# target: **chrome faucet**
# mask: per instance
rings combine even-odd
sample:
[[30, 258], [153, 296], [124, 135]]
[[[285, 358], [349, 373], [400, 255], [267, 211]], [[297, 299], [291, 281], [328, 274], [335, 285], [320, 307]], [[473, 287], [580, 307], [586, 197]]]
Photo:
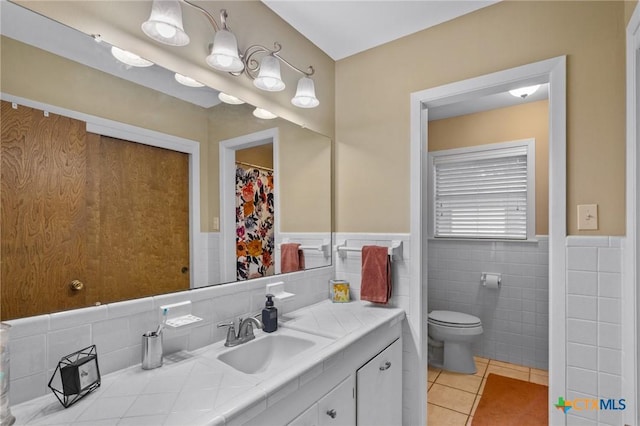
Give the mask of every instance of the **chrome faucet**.
[[223, 346], [229, 347], [233, 347], [252, 340], [256, 337], [253, 332], [254, 326], [260, 329], [263, 329], [263, 323], [255, 317], [250, 316], [244, 319], [240, 318], [239, 320], [238, 333], [235, 332], [235, 324], [233, 321], [228, 323], [222, 323], [217, 325], [218, 328], [223, 327], [228, 327], [226, 340]]

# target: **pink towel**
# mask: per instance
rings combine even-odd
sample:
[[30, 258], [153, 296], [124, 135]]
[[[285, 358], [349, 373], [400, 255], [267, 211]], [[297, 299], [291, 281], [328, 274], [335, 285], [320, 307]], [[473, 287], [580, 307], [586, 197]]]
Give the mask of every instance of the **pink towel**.
[[304, 254], [302, 250], [300, 250], [300, 244], [296, 243], [282, 243], [281, 246], [281, 273], [293, 272], [297, 271], [304, 270], [305, 266]]
[[362, 264], [361, 287], [360, 295], [362, 300], [367, 300], [372, 302], [386, 304], [389, 300], [391, 296], [391, 267], [387, 247], [373, 246], [362, 246]]

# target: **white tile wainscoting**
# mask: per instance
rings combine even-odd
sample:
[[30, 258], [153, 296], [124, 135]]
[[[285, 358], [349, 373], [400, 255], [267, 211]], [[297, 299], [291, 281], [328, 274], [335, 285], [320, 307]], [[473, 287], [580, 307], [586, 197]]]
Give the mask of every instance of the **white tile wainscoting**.
[[[474, 354], [483, 357], [541, 369], [548, 369], [549, 316], [548, 311], [549, 298], [548, 259], [549, 248], [547, 236], [536, 236], [537, 242], [518, 242], [455, 240], [429, 240], [428, 253], [428, 310], [450, 310], [470, 314], [480, 318], [483, 325], [483, 334], [473, 345]], [[493, 272], [502, 274], [502, 286], [496, 290], [484, 288], [480, 280], [482, 272]]]
[[[193, 300], [193, 313], [204, 318], [197, 326], [165, 336], [167, 352], [184, 348], [193, 350], [223, 339], [225, 334], [215, 324], [262, 308], [266, 283], [285, 281], [286, 290], [296, 294], [296, 299], [280, 308], [286, 312], [326, 299], [328, 295], [328, 280], [332, 278], [347, 279], [351, 284], [353, 298], [359, 299], [361, 268], [360, 252], [348, 252], [343, 258], [333, 253], [335, 266], [222, 286], [202, 288], [190, 291], [11, 321], [11, 404], [16, 404], [47, 393], [46, 384], [60, 356], [93, 343], [98, 346], [101, 372], [105, 374], [140, 362], [140, 335], [157, 325], [157, 306], [184, 300]], [[566, 238], [567, 262], [567, 393], [564, 398], [620, 398], [621, 388], [621, 285], [622, 237], [574, 237]], [[476, 301], [463, 293], [464, 272], [473, 272], [473, 282], [479, 287], [479, 273], [491, 256], [510, 258], [512, 262], [504, 262], [502, 295], [497, 296], [496, 307], [507, 312], [499, 298], [516, 299], [521, 294], [521, 301], [508, 300], [503, 303], [523, 304], [521, 329], [531, 333], [532, 317], [527, 312], [534, 313], [536, 332], [541, 332], [547, 315], [546, 274], [546, 241], [542, 238], [538, 246], [523, 245], [518, 249], [496, 246], [492, 254], [479, 246], [466, 253], [464, 269], [445, 259], [460, 250], [429, 241], [429, 279], [445, 279], [431, 272], [431, 268], [448, 268], [454, 273], [448, 277], [457, 282], [450, 290], [455, 299], [446, 308], [461, 310]], [[332, 242], [347, 240], [349, 245], [358, 247], [366, 244], [389, 245], [394, 239], [403, 241], [403, 256], [392, 264], [394, 291], [390, 304], [407, 310], [407, 319], [403, 324], [403, 364], [408, 367], [403, 371], [403, 402], [418, 391], [418, 377], [409, 366], [417, 365], [414, 337], [410, 328], [411, 299], [416, 296], [416, 286], [410, 282], [410, 245], [418, 242], [412, 241], [409, 234], [336, 233]], [[567, 413], [568, 424], [620, 424], [619, 413], [602, 410], [598, 412]], [[519, 315], [501, 311], [495, 318], [508, 322], [517, 322]], [[410, 425], [416, 414], [405, 404], [403, 414]], [[430, 288], [428, 303], [446, 303]], [[209, 253], [217, 246], [215, 236], [210, 233], [208, 243]], [[441, 247], [447, 252], [444, 258], [438, 254]], [[545, 345], [538, 355], [548, 352]], [[518, 263], [526, 268], [517, 269]]]
[[[417, 297], [411, 287], [410, 274], [410, 249], [411, 239], [409, 234], [355, 233], [336, 233], [334, 237], [334, 244], [346, 241], [348, 247], [355, 247], [360, 248], [365, 245], [391, 246], [392, 241], [402, 241], [402, 258], [394, 259], [391, 266], [393, 290], [389, 305], [393, 307], [398, 307], [405, 310], [407, 318], [403, 323], [403, 421], [406, 424], [415, 424], [416, 413], [407, 405], [408, 395], [415, 395], [418, 391], [419, 377], [411, 366], [419, 365], [413, 336], [409, 325], [416, 315], [419, 319], [420, 313], [411, 313], [410, 297]], [[356, 300], [360, 298], [362, 259], [361, 252], [357, 251], [344, 252], [343, 257], [334, 251], [335, 269], [335, 278], [349, 281], [351, 297]]]
[[61, 357], [92, 344], [97, 346], [101, 374], [106, 374], [141, 362], [141, 336], [145, 331], [155, 330], [159, 321], [158, 308], [163, 305], [191, 299], [193, 306], [193, 314], [204, 319], [196, 325], [165, 332], [164, 341], [165, 354], [183, 349], [194, 350], [224, 339], [226, 330], [216, 328], [217, 323], [230, 320], [251, 312], [259, 312], [264, 305], [266, 283], [284, 281], [286, 291], [296, 294], [296, 298], [278, 307], [284, 313], [327, 299], [328, 294], [328, 282], [334, 275], [334, 267], [316, 269], [220, 286], [216, 286], [81, 309], [8, 321], [12, 326], [10, 338], [11, 364], [10, 403], [17, 404], [48, 393], [47, 383]]
[[[622, 284], [621, 273], [623, 237], [593, 237], [569, 236], [566, 243], [567, 257], [567, 390], [566, 399], [582, 398], [611, 399], [625, 398], [622, 394], [622, 377], [621, 296]], [[620, 411], [608, 410], [571, 410], [567, 415], [567, 425], [618, 425], [623, 423]]]

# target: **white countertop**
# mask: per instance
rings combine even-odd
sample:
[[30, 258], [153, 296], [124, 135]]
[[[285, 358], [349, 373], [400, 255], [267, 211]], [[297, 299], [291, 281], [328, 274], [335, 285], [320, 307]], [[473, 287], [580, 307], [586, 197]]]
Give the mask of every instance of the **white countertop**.
[[302, 331], [326, 337], [325, 342], [315, 353], [291, 359], [291, 364], [266, 376], [262, 374], [251, 375], [240, 373], [215, 358], [221, 351], [226, 349], [221, 342], [190, 352], [179, 352], [165, 357], [163, 367], [152, 370], [142, 370], [138, 365], [103, 376], [101, 386], [83, 399], [65, 410], [52, 393], [10, 408], [18, 425], [178, 425], [223, 425], [231, 420], [253, 417], [287, 396], [331, 366], [346, 347], [380, 326], [397, 323], [405, 317], [402, 309], [382, 307], [361, 301], [339, 304], [334, 304], [327, 300], [284, 315], [278, 326], [286, 333], [288, 329]]

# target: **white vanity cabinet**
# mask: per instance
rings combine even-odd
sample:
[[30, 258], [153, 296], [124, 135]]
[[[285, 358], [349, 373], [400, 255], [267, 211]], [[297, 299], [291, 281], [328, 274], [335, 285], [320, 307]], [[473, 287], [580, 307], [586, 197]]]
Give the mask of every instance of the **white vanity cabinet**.
[[357, 425], [376, 426], [402, 425], [402, 340], [398, 339], [357, 371]]
[[355, 424], [356, 409], [355, 392], [355, 376], [351, 375], [344, 380], [316, 403], [287, 425], [292, 426], [351, 426]]
[[[226, 417], [226, 426], [264, 426], [268, 425], [315, 426], [335, 425], [346, 426], [367, 425], [402, 426], [402, 311], [378, 322], [376, 326], [361, 330], [365, 313], [374, 319], [392, 312], [383, 308], [364, 306], [359, 311], [359, 305], [345, 306], [340, 304], [322, 303], [312, 317], [313, 321], [298, 326], [309, 334], [318, 318], [325, 318], [329, 310], [332, 314], [331, 318], [341, 318], [341, 323], [327, 321], [327, 330], [334, 330], [343, 323], [351, 327], [343, 337], [335, 339], [314, 362], [307, 365], [304, 370], [292, 375], [286, 371], [268, 381], [272, 386], [266, 393], [266, 410], [256, 403], [256, 409], [245, 409], [233, 418]], [[287, 329], [298, 325], [294, 322], [288, 322]], [[317, 333], [325, 331], [320, 328]]]

